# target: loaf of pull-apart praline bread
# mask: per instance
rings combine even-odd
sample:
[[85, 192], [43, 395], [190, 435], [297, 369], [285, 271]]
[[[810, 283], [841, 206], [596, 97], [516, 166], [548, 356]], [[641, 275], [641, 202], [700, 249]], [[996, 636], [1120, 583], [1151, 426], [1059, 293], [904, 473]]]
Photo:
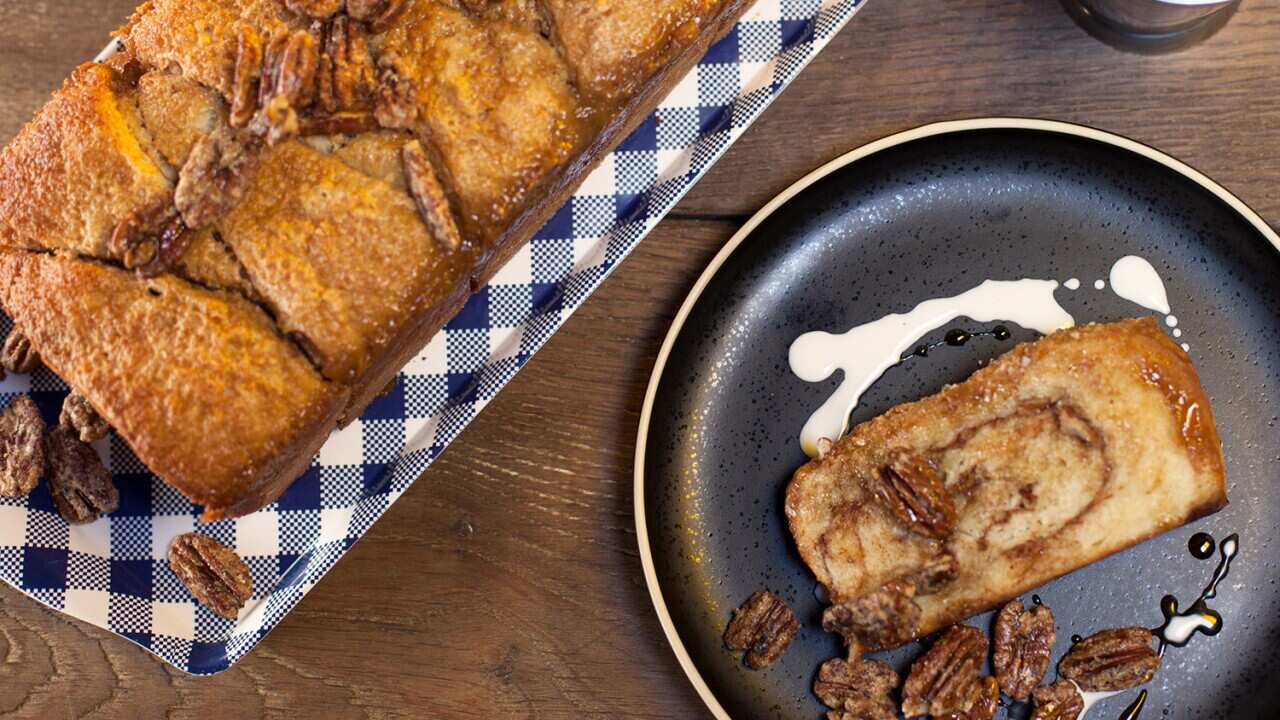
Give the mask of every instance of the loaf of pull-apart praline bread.
[[81, 65], [0, 156], [0, 302], [49, 368], [85, 397], [150, 469], [216, 518], [250, 513], [276, 499], [305, 468], [333, 428], [357, 416], [394, 376], [564, 201], [585, 175], [740, 16], [746, 0], [154, 0], [141, 5], [118, 35], [119, 52], [103, 62]]

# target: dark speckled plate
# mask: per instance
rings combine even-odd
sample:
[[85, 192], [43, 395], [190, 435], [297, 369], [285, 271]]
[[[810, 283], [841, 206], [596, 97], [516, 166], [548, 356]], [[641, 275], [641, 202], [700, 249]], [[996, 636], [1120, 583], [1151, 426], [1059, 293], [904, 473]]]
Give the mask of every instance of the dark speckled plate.
[[[1080, 290], [1058, 289], [1058, 299], [1081, 322], [1114, 320], [1147, 312], [1094, 285], [1122, 255], [1148, 257], [1165, 281], [1173, 308], [1216, 413], [1224, 442], [1231, 504], [1226, 510], [1066, 576], [1037, 590], [1059, 619], [1055, 660], [1065, 652], [1071, 637], [1109, 627], [1160, 624], [1159, 599], [1170, 592], [1189, 604], [1209, 578], [1215, 562], [1193, 559], [1186, 547], [1192, 532], [1240, 533], [1241, 551], [1214, 605], [1226, 619], [1222, 633], [1170, 650], [1151, 690], [1143, 718], [1274, 718], [1280, 711], [1280, 586], [1276, 585], [1280, 491], [1280, 238], [1253, 212], [1211, 180], [1157, 151], [1106, 133], [1054, 122], [999, 119], [938, 124], [879, 141], [820, 169], [759, 212], [712, 263], [685, 303], [665, 343], [643, 408], [636, 462], [636, 512], [641, 554], [657, 611], [680, 663], [717, 717], [817, 720], [825, 711], [809, 689], [818, 664], [841, 652], [836, 638], [821, 631], [814, 578], [800, 560], [785, 526], [781, 499], [791, 473], [806, 460], [796, 440], [805, 418], [834, 389], [837, 379], [809, 385], [790, 374], [786, 348], [804, 330], [840, 331], [932, 297], [959, 293], [987, 278], [1079, 278]], [[732, 609], [762, 587], [780, 593], [798, 613], [804, 627], [786, 655], [768, 671], [750, 671], [720, 641]], [[963, 348], [944, 348], [891, 370], [862, 398], [854, 423], [961, 379], [1012, 345], [981, 337]], [[1101, 702], [1089, 718], [1117, 718], [1137, 690]], [[900, 669], [922, 651], [915, 643], [885, 656]], [[1028, 707], [1011, 705], [997, 717], [1026, 717]], [[988, 629], [986, 614], [969, 621]], [[1034, 334], [1015, 329], [1014, 341]], [[990, 328], [964, 320], [967, 329]]]

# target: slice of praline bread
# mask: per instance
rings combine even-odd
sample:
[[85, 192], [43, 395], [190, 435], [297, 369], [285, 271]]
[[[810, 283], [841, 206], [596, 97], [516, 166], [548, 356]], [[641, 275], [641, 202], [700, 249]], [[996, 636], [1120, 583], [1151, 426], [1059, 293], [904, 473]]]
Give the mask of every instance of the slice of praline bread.
[[269, 318], [259, 308], [233, 293], [203, 289], [169, 276], [146, 280], [97, 262], [22, 250], [0, 250], [0, 302], [29, 337], [47, 366], [83, 394], [148, 467], [196, 503], [204, 505], [206, 519], [243, 514], [273, 501], [309, 464], [346, 402], [346, 390], [323, 380], [297, 348], [280, 337]]
[[834, 602], [823, 623], [871, 648], [895, 646], [994, 607], [1056, 577], [1226, 506], [1222, 451], [1210, 404], [1189, 358], [1150, 318], [1070, 328], [1015, 348], [963, 382], [917, 402], [900, 405], [861, 425], [795, 473], [786, 493], [786, 512], [798, 549]]

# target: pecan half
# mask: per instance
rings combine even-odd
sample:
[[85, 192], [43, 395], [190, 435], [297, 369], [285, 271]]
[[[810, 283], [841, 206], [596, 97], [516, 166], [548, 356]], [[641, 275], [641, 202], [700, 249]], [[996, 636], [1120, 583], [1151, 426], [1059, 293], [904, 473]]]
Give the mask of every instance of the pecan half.
[[135, 270], [141, 277], [153, 277], [170, 269], [183, 255], [191, 240], [179, 211], [167, 197], [134, 209], [117, 224], [110, 239], [108, 249], [112, 256], [121, 261], [127, 269]]
[[86, 397], [73, 391], [64, 400], [60, 414], [59, 424], [67, 427], [74, 431], [81, 441], [91, 443], [103, 438], [109, 433], [110, 427], [92, 406]]
[[1077, 720], [1085, 708], [1082, 696], [1074, 684], [1065, 680], [1061, 680], [1052, 684], [1036, 688], [1032, 694], [1034, 702], [1034, 710], [1031, 720]]
[[409, 191], [425, 224], [435, 239], [450, 250], [456, 250], [461, 247], [462, 239], [443, 188], [420, 142], [414, 139], [402, 147], [403, 167]]
[[780, 597], [768, 591], [758, 591], [736, 610], [724, 636], [725, 646], [733, 650], [747, 650], [746, 664], [753, 669], [761, 669], [773, 663], [784, 653], [799, 629], [799, 623], [793, 612]]
[[1084, 691], [1114, 691], [1132, 688], [1150, 681], [1160, 666], [1161, 659], [1152, 645], [1152, 635], [1149, 629], [1132, 627], [1103, 630], [1075, 644], [1058, 665], [1059, 674], [1064, 678], [1073, 681]]
[[168, 557], [170, 568], [198, 601], [217, 614], [230, 619], [236, 619], [239, 611], [252, 595], [252, 580], [248, 567], [236, 553], [212, 538], [194, 533], [186, 533], [176, 538], [170, 547]]
[[173, 201], [187, 228], [200, 229], [214, 224], [239, 203], [249, 186], [258, 162], [260, 142], [248, 134], [234, 129], [227, 125], [221, 125], [196, 143], [180, 173]]
[[100, 514], [113, 512], [119, 505], [119, 495], [111, 475], [94, 449], [82, 441], [71, 428], [58, 426], [45, 433], [45, 449], [50, 493], [60, 515], [72, 525], [93, 522]]
[[338, 16], [322, 30], [323, 39], [318, 74], [318, 106], [328, 115], [346, 111], [371, 109], [377, 86], [376, 73], [368, 43], [361, 29], [346, 16]]
[[396, 129], [412, 129], [416, 123], [419, 112], [414, 85], [412, 81], [397, 71], [394, 60], [384, 55], [380, 60], [384, 64], [379, 73], [377, 94], [375, 100], [375, 116], [382, 127]]
[[304, 16], [323, 19], [331, 17], [339, 12], [342, 6], [342, 0], [285, 0], [286, 7], [293, 12]]
[[845, 709], [849, 700], [863, 700], [875, 705], [886, 704], [892, 718], [896, 713], [896, 708], [890, 698], [890, 692], [899, 685], [899, 677], [892, 667], [884, 662], [859, 658], [854, 652], [848, 660], [834, 658], [823, 663], [814, 682], [813, 691], [824, 704], [833, 709]]
[[943, 479], [932, 461], [918, 454], [905, 451], [897, 451], [891, 456], [890, 463], [873, 471], [874, 481], [871, 486], [875, 497], [896, 517], [908, 526], [911, 531], [930, 538], [944, 538], [950, 533], [956, 518], [955, 506], [943, 483]]
[[318, 57], [316, 38], [308, 32], [299, 30], [274, 36], [265, 50], [258, 99], [260, 110], [248, 127], [257, 134], [265, 136], [270, 144], [276, 144], [297, 135], [299, 121], [298, 113], [314, 103]]
[[11, 497], [24, 496], [36, 487], [45, 467], [44, 438], [45, 424], [35, 403], [26, 395], [18, 395], [0, 415], [0, 496]]
[[902, 711], [907, 718], [929, 715], [936, 717], [946, 716], [951, 713], [967, 713], [980, 703], [988, 691], [979, 674], [987, 654], [988, 643], [982, 632], [970, 626], [960, 625], [951, 628], [923, 655], [914, 662], [904, 685]]
[[987, 676], [980, 679], [980, 690], [977, 698], [969, 710], [960, 715], [953, 715], [951, 720], [992, 720], [1000, 707], [1000, 689], [996, 678]]
[[1050, 664], [1052, 648], [1056, 638], [1053, 613], [1047, 606], [1037, 605], [1028, 611], [1018, 599], [1005, 605], [996, 616], [993, 636], [994, 646], [993, 658], [996, 677], [1003, 692], [1017, 701], [1025, 701], [1043, 679]]
[[909, 583], [897, 581], [887, 584], [880, 589], [849, 602], [828, 607], [822, 615], [822, 626], [825, 631], [840, 634], [851, 647], [856, 643], [874, 651], [899, 646], [915, 637], [922, 609], [914, 600], [915, 588]]
[[41, 366], [41, 359], [31, 344], [29, 337], [15, 327], [6, 338], [3, 345], [0, 349], [0, 365], [10, 372], [22, 374], [30, 374]]
[[366, 23], [372, 33], [379, 34], [389, 29], [399, 17], [407, 4], [406, 0], [347, 0], [347, 12], [353, 19]]
[[232, 128], [242, 128], [248, 125], [258, 109], [259, 82], [263, 71], [263, 49], [259, 34], [252, 26], [242, 25], [237, 32], [237, 55], [233, 70], [231, 89], [231, 104], [228, 121]]

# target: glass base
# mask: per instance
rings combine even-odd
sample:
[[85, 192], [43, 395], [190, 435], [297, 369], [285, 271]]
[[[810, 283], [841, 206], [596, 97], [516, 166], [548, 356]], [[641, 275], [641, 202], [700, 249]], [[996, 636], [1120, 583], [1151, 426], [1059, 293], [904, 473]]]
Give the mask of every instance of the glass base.
[[1161, 54], [1179, 51], [1206, 39], [1214, 34], [1225, 25], [1238, 9], [1239, 0], [1215, 13], [1184, 26], [1157, 33], [1139, 31], [1118, 24], [1095, 12], [1080, 0], [1060, 0], [1070, 16], [1084, 29], [1096, 38], [1109, 45], [1123, 51], [1145, 54]]

